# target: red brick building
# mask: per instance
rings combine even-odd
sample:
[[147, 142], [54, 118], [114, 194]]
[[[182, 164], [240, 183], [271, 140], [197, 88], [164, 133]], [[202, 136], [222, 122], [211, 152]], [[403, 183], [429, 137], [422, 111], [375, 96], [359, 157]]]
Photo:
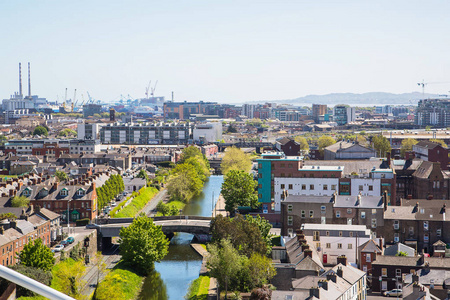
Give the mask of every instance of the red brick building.
[[369, 274], [373, 273], [372, 272], [372, 263], [376, 260], [378, 255], [382, 255], [382, 251], [379, 245], [372, 239], [358, 247], [358, 252], [359, 258], [358, 256], [359, 268]]
[[439, 162], [442, 170], [448, 170], [448, 165], [449, 161], [448, 156], [448, 150], [437, 143], [426, 141], [420, 141], [419, 143], [413, 146], [413, 151], [416, 157], [421, 159], [425, 161], [435, 162]]

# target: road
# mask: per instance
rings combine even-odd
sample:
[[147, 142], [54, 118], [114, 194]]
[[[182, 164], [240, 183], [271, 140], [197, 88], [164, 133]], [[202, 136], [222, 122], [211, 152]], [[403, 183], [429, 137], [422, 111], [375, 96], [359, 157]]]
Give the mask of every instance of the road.
[[145, 213], [145, 215], [150, 216], [154, 216], [156, 212], [156, 207], [159, 202], [160, 201], [166, 199], [167, 195], [167, 191], [168, 190], [164, 189], [161, 191], [153, 197], [154, 198], [147, 203], [147, 205], [140, 211]]

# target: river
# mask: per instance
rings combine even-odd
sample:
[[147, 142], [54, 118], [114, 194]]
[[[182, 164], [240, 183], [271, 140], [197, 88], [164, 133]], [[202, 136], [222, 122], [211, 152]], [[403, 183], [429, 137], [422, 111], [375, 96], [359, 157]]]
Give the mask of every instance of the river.
[[[198, 277], [201, 266], [202, 258], [192, 249], [190, 245], [193, 235], [182, 233], [178, 233], [171, 241], [168, 255], [159, 263], [155, 263], [155, 271], [146, 278], [141, 292], [138, 298], [140, 300], [164, 300], [168, 299], [175, 300], [184, 299], [190, 283]], [[183, 215], [207, 216], [211, 216], [213, 208], [218, 198], [223, 180], [223, 176], [210, 176], [209, 180], [205, 183], [202, 194], [201, 194], [184, 207]]]

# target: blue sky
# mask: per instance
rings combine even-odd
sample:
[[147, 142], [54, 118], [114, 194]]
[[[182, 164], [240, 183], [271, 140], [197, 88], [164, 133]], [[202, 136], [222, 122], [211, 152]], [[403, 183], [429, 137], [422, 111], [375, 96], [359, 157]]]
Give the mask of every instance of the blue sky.
[[[170, 97], [173, 90], [177, 101], [193, 101], [202, 100], [240, 103], [248, 101], [290, 99], [311, 94], [324, 94], [338, 92], [360, 93], [378, 91], [399, 93], [421, 91], [416, 82], [450, 82], [450, 1], [357, 0], [353, 1], [198, 1], [194, 0], [184, 1], [32, 1], [0, 1], [0, 66], [0, 98], [6, 98], [17, 90], [18, 62], [22, 62], [22, 72], [26, 74], [26, 62], [31, 61], [33, 94], [38, 94], [51, 100], [62, 99], [67, 87], [71, 98], [75, 88], [86, 97], [86, 90], [95, 98], [107, 101], [118, 100], [121, 94], [136, 98], [143, 97], [149, 80], [159, 80], [155, 95]], [[450, 83], [428, 84], [426, 93], [449, 93]]]

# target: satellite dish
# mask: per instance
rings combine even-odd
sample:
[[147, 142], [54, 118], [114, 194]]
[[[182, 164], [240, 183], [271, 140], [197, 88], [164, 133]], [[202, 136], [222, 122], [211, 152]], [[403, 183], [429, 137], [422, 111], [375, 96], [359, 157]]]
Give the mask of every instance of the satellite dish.
[[317, 250], [319, 253], [321, 251], [321, 247], [318, 247]]

